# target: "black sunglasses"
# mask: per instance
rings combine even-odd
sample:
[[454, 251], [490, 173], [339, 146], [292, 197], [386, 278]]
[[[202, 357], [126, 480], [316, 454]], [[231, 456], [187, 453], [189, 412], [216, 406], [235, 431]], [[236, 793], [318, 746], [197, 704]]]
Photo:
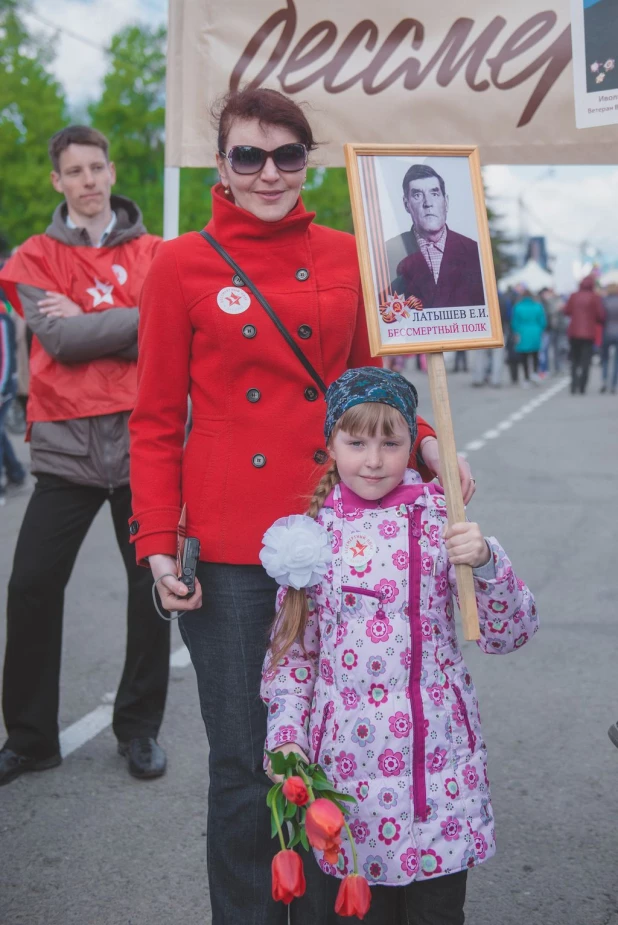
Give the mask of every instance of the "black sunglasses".
[[258, 147], [247, 145], [238, 145], [231, 147], [227, 154], [223, 151], [219, 152], [222, 157], [226, 157], [235, 173], [247, 175], [260, 172], [264, 167], [268, 158], [271, 157], [277, 169], [286, 172], [296, 172], [302, 170], [307, 164], [308, 154], [306, 146], [301, 143], [291, 143], [280, 146], [272, 151], [266, 151]]

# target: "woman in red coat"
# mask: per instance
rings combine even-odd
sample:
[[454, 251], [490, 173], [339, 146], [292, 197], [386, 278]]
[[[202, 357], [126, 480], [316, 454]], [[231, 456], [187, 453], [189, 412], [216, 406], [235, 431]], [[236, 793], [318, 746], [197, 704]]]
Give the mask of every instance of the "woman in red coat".
[[[138, 399], [131, 421], [131, 480], [134, 515], [129, 526], [139, 561], [149, 564], [158, 583], [164, 608], [184, 611], [179, 625], [197, 674], [201, 706], [209, 742], [208, 872], [214, 925], [286, 923], [286, 910], [270, 898], [270, 862], [276, 849], [265, 800], [268, 784], [262, 765], [266, 723], [259, 696], [260, 674], [275, 607], [276, 585], [261, 568], [258, 557], [262, 535], [277, 517], [304, 511], [319, 469], [326, 460], [323, 435], [324, 403], [314, 381], [244, 283], [199, 233], [189, 233], [161, 246], [143, 287], [139, 330]], [[316, 224], [299, 199], [309, 152], [315, 147], [311, 129], [301, 108], [277, 91], [245, 90], [228, 98], [220, 118], [218, 165], [221, 181], [213, 190], [213, 217], [206, 230], [224, 247], [266, 298], [327, 385], [347, 368], [379, 363], [369, 353], [354, 237]], [[183, 601], [184, 586], [174, 578], [177, 528], [183, 503], [187, 506], [187, 534], [201, 539], [196, 595]], [[422, 455], [430, 476], [438, 470], [437, 442], [431, 428], [419, 418], [419, 436], [413, 451]], [[188, 394], [192, 399], [193, 425], [187, 446], [183, 448]], [[466, 464], [461, 462], [464, 496], [471, 496], [474, 487]]]

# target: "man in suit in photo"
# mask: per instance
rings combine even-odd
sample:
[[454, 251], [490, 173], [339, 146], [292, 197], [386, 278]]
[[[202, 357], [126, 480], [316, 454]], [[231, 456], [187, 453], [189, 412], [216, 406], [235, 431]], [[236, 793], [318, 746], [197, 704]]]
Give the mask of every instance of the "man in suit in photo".
[[603, 92], [618, 89], [618, 70], [616, 66], [618, 57], [618, 3], [614, 0], [600, 0], [584, 9], [584, 33], [586, 68], [586, 84], [587, 92]]
[[410, 230], [386, 241], [391, 292], [402, 296], [419, 298], [424, 308], [441, 308], [480, 305], [486, 304], [477, 242], [450, 229], [447, 225], [449, 202], [443, 178], [431, 167], [418, 164], [409, 168], [403, 179], [403, 203], [413, 222]]

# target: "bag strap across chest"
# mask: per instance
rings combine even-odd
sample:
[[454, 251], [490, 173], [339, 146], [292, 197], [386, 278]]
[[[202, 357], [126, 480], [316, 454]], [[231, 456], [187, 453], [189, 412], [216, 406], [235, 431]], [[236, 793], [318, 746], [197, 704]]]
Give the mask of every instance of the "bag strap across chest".
[[241, 279], [265, 311], [304, 367], [306, 371], [312, 378], [322, 393], [326, 394], [327, 386], [273, 309], [254, 284], [223, 247], [206, 230], [201, 230], [199, 233], [227, 263]]

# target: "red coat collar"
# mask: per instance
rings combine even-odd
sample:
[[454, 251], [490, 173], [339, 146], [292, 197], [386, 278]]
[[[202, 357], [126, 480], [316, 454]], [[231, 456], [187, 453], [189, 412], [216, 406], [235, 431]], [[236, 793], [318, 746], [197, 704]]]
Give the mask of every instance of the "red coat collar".
[[304, 237], [315, 216], [315, 212], [307, 212], [300, 197], [293, 209], [282, 220], [275, 222], [267, 222], [258, 218], [251, 213], [239, 207], [224, 194], [222, 184], [218, 183], [212, 188], [212, 199], [213, 211], [211, 220], [206, 227], [209, 232], [224, 246], [244, 246], [258, 242], [264, 243], [266, 239], [274, 242], [280, 238], [284, 239], [286, 246], [290, 245], [294, 239]]

